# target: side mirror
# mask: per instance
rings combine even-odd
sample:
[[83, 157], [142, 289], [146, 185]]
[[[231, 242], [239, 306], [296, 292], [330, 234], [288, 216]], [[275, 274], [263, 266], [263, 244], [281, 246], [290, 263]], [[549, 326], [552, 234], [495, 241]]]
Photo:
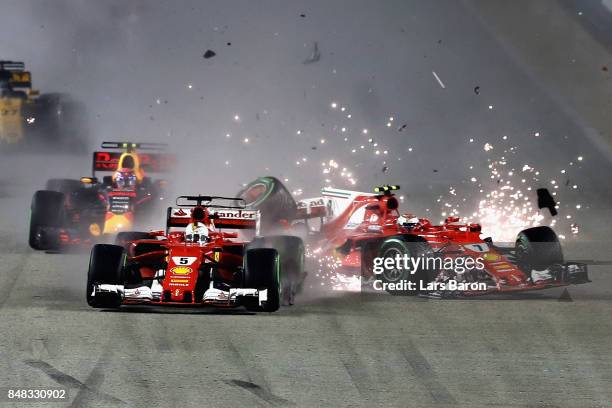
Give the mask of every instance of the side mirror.
[[553, 197], [547, 188], [542, 188], [538, 189], [537, 188], [538, 206], [539, 209], [547, 208], [553, 217], [557, 215], [558, 213], [556, 209], [557, 204]]

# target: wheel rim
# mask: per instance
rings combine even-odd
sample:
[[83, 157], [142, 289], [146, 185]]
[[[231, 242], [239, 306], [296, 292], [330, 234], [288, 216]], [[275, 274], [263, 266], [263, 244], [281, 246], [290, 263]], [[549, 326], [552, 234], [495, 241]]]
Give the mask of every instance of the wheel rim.
[[520, 238], [517, 242], [516, 248], [516, 252], [517, 264], [523, 269], [529, 268], [530, 267], [530, 263], [528, 259], [529, 255], [529, 253], [525, 244]]
[[[400, 281], [404, 274], [404, 270], [395, 267], [398, 266], [394, 264], [394, 267], [391, 269], [387, 269], [385, 268], [382, 274], [384, 279], [388, 282], [395, 282]], [[389, 248], [383, 252], [382, 257], [383, 259], [390, 258], [395, 259], [397, 255], [402, 256], [405, 254], [399, 249], [397, 248]]]

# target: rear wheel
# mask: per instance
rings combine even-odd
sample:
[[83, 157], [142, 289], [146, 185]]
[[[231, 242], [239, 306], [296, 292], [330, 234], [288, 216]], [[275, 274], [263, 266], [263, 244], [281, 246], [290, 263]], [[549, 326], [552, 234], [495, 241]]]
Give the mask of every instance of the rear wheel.
[[522, 270], [530, 274], [531, 270], [535, 270], [539, 271], [544, 270], [555, 264], [562, 264], [564, 261], [561, 245], [556, 234], [550, 227], [544, 226], [540, 226], [523, 230], [518, 234], [515, 245], [517, 263]]
[[36, 191], [32, 199], [29, 234], [29, 244], [31, 248], [39, 250], [58, 249], [59, 245], [58, 228], [60, 228], [63, 220], [64, 194], [53, 191], [41, 191]]
[[249, 311], [256, 311], [273, 312], [278, 310], [280, 306], [279, 258], [278, 253], [275, 249], [269, 248], [248, 249], [245, 256], [244, 269], [244, 287], [267, 291], [267, 300], [260, 305], [255, 302], [248, 301], [244, 304]]
[[89, 305], [95, 308], [115, 308], [120, 306], [122, 300], [120, 293], [108, 292], [100, 292], [94, 296], [93, 293], [96, 284], [120, 285], [124, 284], [123, 270], [125, 259], [125, 252], [122, 246], [104, 244], [97, 244], [92, 248], [87, 279], [86, 298]]

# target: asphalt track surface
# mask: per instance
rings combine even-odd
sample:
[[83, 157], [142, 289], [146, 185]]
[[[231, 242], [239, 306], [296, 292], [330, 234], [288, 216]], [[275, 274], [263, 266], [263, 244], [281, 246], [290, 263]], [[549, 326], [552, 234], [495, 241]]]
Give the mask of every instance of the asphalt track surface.
[[[607, 407], [612, 402], [610, 340], [612, 333], [612, 278], [602, 266], [592, 270], [593, 283], [569, 289], [571, 301], [560, 301], [561, 289], [507, 298], [444, 301], [352, 293], [332, 293], [308, 288], [298, 304], [273, 314], [248, 314], [240, 311], [224, 312], [196, 309], [129, 307], [111, 311], [91, 310], [84, 301], [87, 254], [37, 254], [20, 244], [1, 250], [2, 278], [0, 285], [0, 387], [23, 388], [59, 388], [68, 390], [68, 401], [48, 403], [48, 406], [191, 406], [222, 407], [251, 406], [313, 406], [568, 407]], [[9, 403], [4, 399], [1, 406], [29, 406], [25, 403]]]
[[[569, 296], [559, 289], [502, 298], [445, 301], [329, 291], [312, 279], [296, 305], [270, 315], [193, 309], [129, 307], [114, 311], [92, 310], [85, 303], [85, 278], [88, 254], [48, 254], [31, 251], [25, 244], [27, 208], [33, 189], [21, 187], [39, 185], [46, 176], [41, 161], [27, 171], [3, 157], [0, 192], [0, 389], [59, 388], [68, 390], [68, 401], [43, 403], [10, 402], [0, 394], [0, 406], [145, 407], [157, 406], [206, 407], [266, 406], [331, 407], [612, 407], [612, 355], [609, 348], [612, 335], [612, 273], [610, 266], [592, 266], [592, 283], [569, 288]], [[543, 101], [532, 114], [573, 129], [583, 126], [542, 89], [536, 91]], [[607, 261], [610, 257], [607, 225], [596, 235], [603, 239], [567, 249], [567, 258]], [[507, 50], [484, 41], [475, 52], [484, 52], [505, 64], [492, 70], [535, 86], [537, 79], [526, 77], [520, 66], [507, 64]], [[609, 174], [610, 166], [585, 139], [576, 138], [571, 146], [558, 146], [569, 156], [580, 148], [600, 163], [600, 172], [590, 174], [593, 191]], [[492, 35], [475, 24], [472, 41]], [[604, 188], [600, 192], [603, 211], [611, 208]], [[66, 171], [87, 167], [86, 159]], [[594, 217], [592, 225], [605, 224], [606, 219]], [[466, 13], [461, 6], [452, 11]]]

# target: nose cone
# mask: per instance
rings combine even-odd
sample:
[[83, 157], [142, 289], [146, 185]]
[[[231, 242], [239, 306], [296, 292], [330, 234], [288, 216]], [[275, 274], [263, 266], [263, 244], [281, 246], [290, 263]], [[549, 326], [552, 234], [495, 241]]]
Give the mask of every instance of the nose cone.
[[124, 231], [131, 229], [133, 221], [132, 213], [120, 214], [115, 214], [107, 211], [103, 234], [115, 234], [119, 232]]

